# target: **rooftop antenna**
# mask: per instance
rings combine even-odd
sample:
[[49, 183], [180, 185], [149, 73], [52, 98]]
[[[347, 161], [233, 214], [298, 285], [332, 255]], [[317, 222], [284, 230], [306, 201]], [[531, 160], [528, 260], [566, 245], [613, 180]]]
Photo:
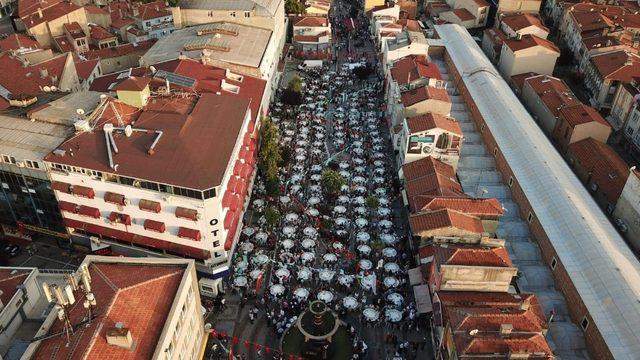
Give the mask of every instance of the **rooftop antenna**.
[[124, 123], [123, 122], [122, 117], [119, 113], [113, 102], [110, 102], [109, 104], [111, 108], [114, 113], [115, 117], [117, 118], [119, 127], [124, 127]]
[[43, 281], [42, 287], [45, 295], [49, 303], [56, 303], [54, 308], [57, 313], [58, 319], [63, 322], [63, 327], [67, 340], [66, 347], [68, 347], [70, 343], [70, 339], [74, 332], [69, 313], [70, 308], [75, 302], [75, 297], [73, 293], [72, 285], [68, 284], [64, 287], [64, 290], [56, 284], [50, 285]]

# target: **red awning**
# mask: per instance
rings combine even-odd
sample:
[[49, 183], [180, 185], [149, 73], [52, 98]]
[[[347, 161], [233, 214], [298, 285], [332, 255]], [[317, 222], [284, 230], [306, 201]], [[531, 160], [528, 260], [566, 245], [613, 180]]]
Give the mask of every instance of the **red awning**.
[[116, 223], [120, 223], [128, 226], [131, 225], [131, 219], [130, 215], [116, 212], [111, 212], [108, 218], [109, 220], [110, 221]]
[[235, 193], [243, 197], [247, 192], [248, 187], [248, 183], [247, 180], [240, 178], [237, 183], [236, 189]]
[[226, 230], [230, 229], [232, 225], [234, 220], [237, 216], [237, 213], [233, 211], [229, 210], [225, 216], [224, 223], [224, 227]]
[[75, 195], [76, 195], [92, 199], [95, 197], [95, 193], [93, 189], [92, 188], [78, 185], [74, 185], [72, 186], [71, 187], [71, 192]]
[[236, 232], [235, 228], [232, 228], [228, 231], [224, 246], [225, 251], [229, 251], [233, 247], [233, 243], [235, 236]]
[[201, 234], [199, 230], [191, 229], [183, 227], [179, 227], [178, 233], [178, 237], [191, 239], [196, 241], [200, 241], [201, 239]]
[[149, 200], [141, 199], [139, 202], [139, 207], [141, 210], [152, 211], [158, 213], [161, 211], [161, 206], [159, 202]]
[[238, 177], [234, 175], [231, 175], [227, 183], [227, 190], [229, 190], [233, 192], [235, 192], [235, 189], [237, 185]]
[[105, 202], [113, 203], [119, 205], [125, 205], [125, 197], [124, 195], [111, 192], [105, 192], [104, 199]]
[[76, 204], [64, 201], [59, 201], [58, 204], [61, 211], [65, 211], [69, 212], [76, 213], [78, 209], [78, 207]]
[[241, 168], [239, 172], [239, 176], [245, 179], [248, 179], [251, 175], [253, 172], [253, 168], [250, 164], [246, 163], [245, 163], [241, 165]]
[[71, 193], [71, 185], [67, 183], [63, 182], [54, 181], [51, 183], [51, 187], [54, 191], [55, 190], [66, 193]]
[[249, 150], [254, 152], [257, 147], [256, 141], [253, 139], [252, 139], [248, 146]]
[[233, 194], [235, 195], [232, 195], [231, 200], [229, 207], [232, 211], [237, 211], [241, 209], [242, 209], [243, 201], [243, 197], [237, 194]]
[[164, 233], [166, 229], [166, 225], [162, 222], [146, 219], [144, 222], [144, 228], [147, 230], [155, 231], [157, 232]]
[[240, 150], [239, 153], [239, 158], [242, 159], [247, 159], [249, 156], [250, 158], [250, 152], [248, 148], [247, 147], [243, 145]]
[[222, 206], [225, 207], [229, 207], [231, 203], [231, 201], [233, 194], [231, 190], [227, 190], [224, 194], [222, 200]]
[[97, 208], [81, 205], [78, 209], [78, 214], [95, 218], [100, 218], [100, 210]]
[[175, 214], [176, 217], [181, 218], [189, 219], [195, 221], [199, 220], [198, 219], [198, 214], [197, 210], [181, 207], [176, 207]]
[[243, 164], [240, 160], [236, 160], [233, 172], [233, 174], [237, 176], [241, 176], [241, 172]]

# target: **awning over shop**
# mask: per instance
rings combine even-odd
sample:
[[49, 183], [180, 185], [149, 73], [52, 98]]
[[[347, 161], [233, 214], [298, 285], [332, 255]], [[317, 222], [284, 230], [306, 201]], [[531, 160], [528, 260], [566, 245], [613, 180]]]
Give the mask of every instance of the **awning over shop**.
[[140, 209], [142, 210], [151, 211], [157, 213], [161, 212], [161, 204], [158, 202], [149, 200], [141, 199], [138, 204]]
[[175, 216], [179, 218], [183, 218], [195, 221], [197, 221], [198, 217], [198, 212], [196, 211], [198, 210], [181, 207], [176, 207], [175, 214]]
[[196, 241], [200, 241], [201, 239], [201, 234], [199, 230], [182, 227], [180, 227], [178, 231], [178, 237], [191, 239]]
[[162, 222], [146, 219], [144, 222], [144, 228], [147, 230], [155, 231], [160, 233], [164, 233], [166, 231], [166, 227], [164, 223]]

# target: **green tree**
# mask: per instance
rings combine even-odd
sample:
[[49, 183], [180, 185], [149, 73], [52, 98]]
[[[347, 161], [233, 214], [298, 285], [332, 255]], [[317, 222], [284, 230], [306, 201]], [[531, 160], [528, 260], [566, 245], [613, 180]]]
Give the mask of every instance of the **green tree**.
[[302, 80], [299, 76], [295, 76], [288, 82], [287, 89], [289, 90], [296, 93], [301, 93], [302, 89]]
[[282, 161], [279, 140], [280, 135], [278, 129], [269, 117], [265, 117], [262, 122], [261, 133], [261, 146], [258, 166], [264, 175], [268, 194], [272, 196], [277, 195], [279, 187], [278, 172], [279, 174], [279, 167]]
[[266, 209], [265, 214], [266, 223], [271, 227], [272, 227], [276, 226], [279, 222], [281, 217], [281, 215], [278, 209], [272, 206], [271, 206]]
[[373, 195], [369, 195], [366, 200], [366, 203], [369, 208], [377, 208], [379, 205], [379, 200], [374, 196]]
[[285, 12], [288, 14], [298, 14], [296, 15], [304, 14], [305, 10], [304, 4], [299, 0], [286, 0], [285, 3]]
[[337, 171], [330, 169], [324, 169], [321, 175], [321, 181], [323, 186], [328, 194], [335, 194], [339, 192], [342, 186], [346, 184], [345, 180]]

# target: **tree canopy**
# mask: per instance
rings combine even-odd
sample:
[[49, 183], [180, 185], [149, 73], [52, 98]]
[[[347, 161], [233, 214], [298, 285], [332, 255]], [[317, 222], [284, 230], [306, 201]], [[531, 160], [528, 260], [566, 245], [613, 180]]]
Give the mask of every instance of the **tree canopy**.
[[304, 14], [305, 10], [304, 4], [299, 0], [286, 0], [285, 3], [285, 12], [288, 14]]
[[342, 186], [346, 184], [345, 180], [337, 171], [330, 169], [324, 169], [321, 175], [321, 182], [327, 193], [331, 194], [335, 194], [339, 192]]
[[279, 168], [282, 159], [281, 156], [281, 151], [279, 143], [279, 131], [269, 116], [262, 120], [261, 135], [261, 144], [259, 162], [258, 166], [264, 175], [267, 189], [267, 192], [271, 195], [277, 195], [279, 182], [278, 178]]

